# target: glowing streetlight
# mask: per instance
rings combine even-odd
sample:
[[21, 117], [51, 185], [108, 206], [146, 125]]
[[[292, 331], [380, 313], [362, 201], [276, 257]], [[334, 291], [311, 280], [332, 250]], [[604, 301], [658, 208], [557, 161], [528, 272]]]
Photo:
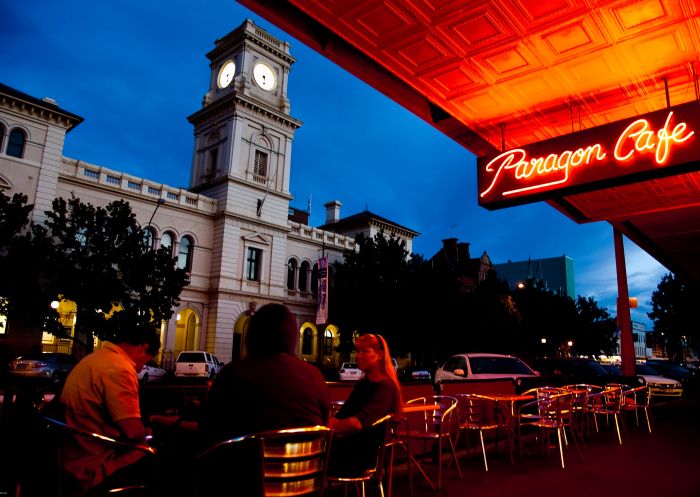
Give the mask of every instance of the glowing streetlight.
[[517, 285], [518, 290], [519, 289], [523, 289], [525, 288], [525, 284], [523, 282], [519, 282]]
[[541, 342], [542, 344], [546, 344], [547, 343], [547, 339], [543, 337], [542, 339], [541, 337]]
[[55, 300], [54, 300], [50, 303], [50, 307], [55, 310], [59, 308], [60, 304], [59, 301]]
[[573, 341], [569, 340], [567, 343], [568, 346], [571, 347], [573, 346]]

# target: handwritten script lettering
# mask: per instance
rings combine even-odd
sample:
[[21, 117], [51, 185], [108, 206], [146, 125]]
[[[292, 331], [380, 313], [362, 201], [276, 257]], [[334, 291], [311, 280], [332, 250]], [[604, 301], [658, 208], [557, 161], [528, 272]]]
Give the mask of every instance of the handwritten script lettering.
[[[569, 182], [574, 168], [587, 167], [606, 162], [607, 154], [602, 144], [596, 143], [591, 145], [538, 157], [529, 157], [524, 149], [519, 148], [509, 150], [495, 157], [485, 166], [484, 171], [491, 178], [487, 187], [480, 193], [480, 197], [488, 196], [506, 177], [509, 186], [516, 187], [499, 193], [504, 196], [561, 185]], [[628, 125], [616, 140], [613, 153], [614, 159], [619, 162], [632, 161], [637, 155], [652, 154], [657, 165], [664, 165], [668, 160], [672, 146], [685, 142], [694, 135], [694, 131], [688, 129], [687, 123], [681, 121], [672, 127], [673, 110], [669, 112], [662, 128], [655, 132], [647, 119], [639, 119]]]

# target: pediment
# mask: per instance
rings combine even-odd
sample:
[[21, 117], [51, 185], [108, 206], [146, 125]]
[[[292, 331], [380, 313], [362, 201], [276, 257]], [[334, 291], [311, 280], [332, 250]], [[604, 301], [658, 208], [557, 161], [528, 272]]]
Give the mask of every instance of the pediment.
[[266, 245], [270, 245], [271, 243], [270, 237], [259, 233], [253, 233], [242, 238], [246, 242], [259, 244]]

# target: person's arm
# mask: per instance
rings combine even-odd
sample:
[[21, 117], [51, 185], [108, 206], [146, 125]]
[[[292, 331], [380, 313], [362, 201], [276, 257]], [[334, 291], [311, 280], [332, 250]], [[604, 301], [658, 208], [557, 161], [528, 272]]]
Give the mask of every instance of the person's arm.
[[147, 432], [140, 418], [129, 418], [116, 421], [116, 423], [126, 439], [132, 442], [145, 445]]
[[339, 435], [347, 434], [361, 431], [363, 427], [361, 422], [357, 417], [351, 416], [351, 417], [340, 419], [334, 417], [329, 419], [329, 428]]

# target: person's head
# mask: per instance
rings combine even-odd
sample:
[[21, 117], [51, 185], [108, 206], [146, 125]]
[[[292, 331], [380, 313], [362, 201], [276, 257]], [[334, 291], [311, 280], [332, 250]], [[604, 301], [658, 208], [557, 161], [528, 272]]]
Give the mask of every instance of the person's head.
[[161, 344], [159, 335], [153, 326], [147, 325], [136, 325], [118, 333], [116, 337], [115, 341], [129, 356], [136, 364], [136, 370], [140, 371], [144, 364], [151, 360], [158, 354]]
[[390, 351], [387, 342], [381, 335], [377, 334], [368, 333], [360, 336], [355, 340], [355, 348], [357, 351], [357, 360], [359, 369], [363, 371], [367, 376], [385, 377], [391, 380], [396, 386], [399, 393], [399, 401], [400, 399], [400, 387], [396, 371], [393, 364]]
[[249, 357], [260, 357], [277, 353], [294, 353], [297, 339], [297, 325], [296, 318], [287, 307], [281, 304], [265, 304], [252, 317], [249, 322], [246, 341], [247, 350]]

